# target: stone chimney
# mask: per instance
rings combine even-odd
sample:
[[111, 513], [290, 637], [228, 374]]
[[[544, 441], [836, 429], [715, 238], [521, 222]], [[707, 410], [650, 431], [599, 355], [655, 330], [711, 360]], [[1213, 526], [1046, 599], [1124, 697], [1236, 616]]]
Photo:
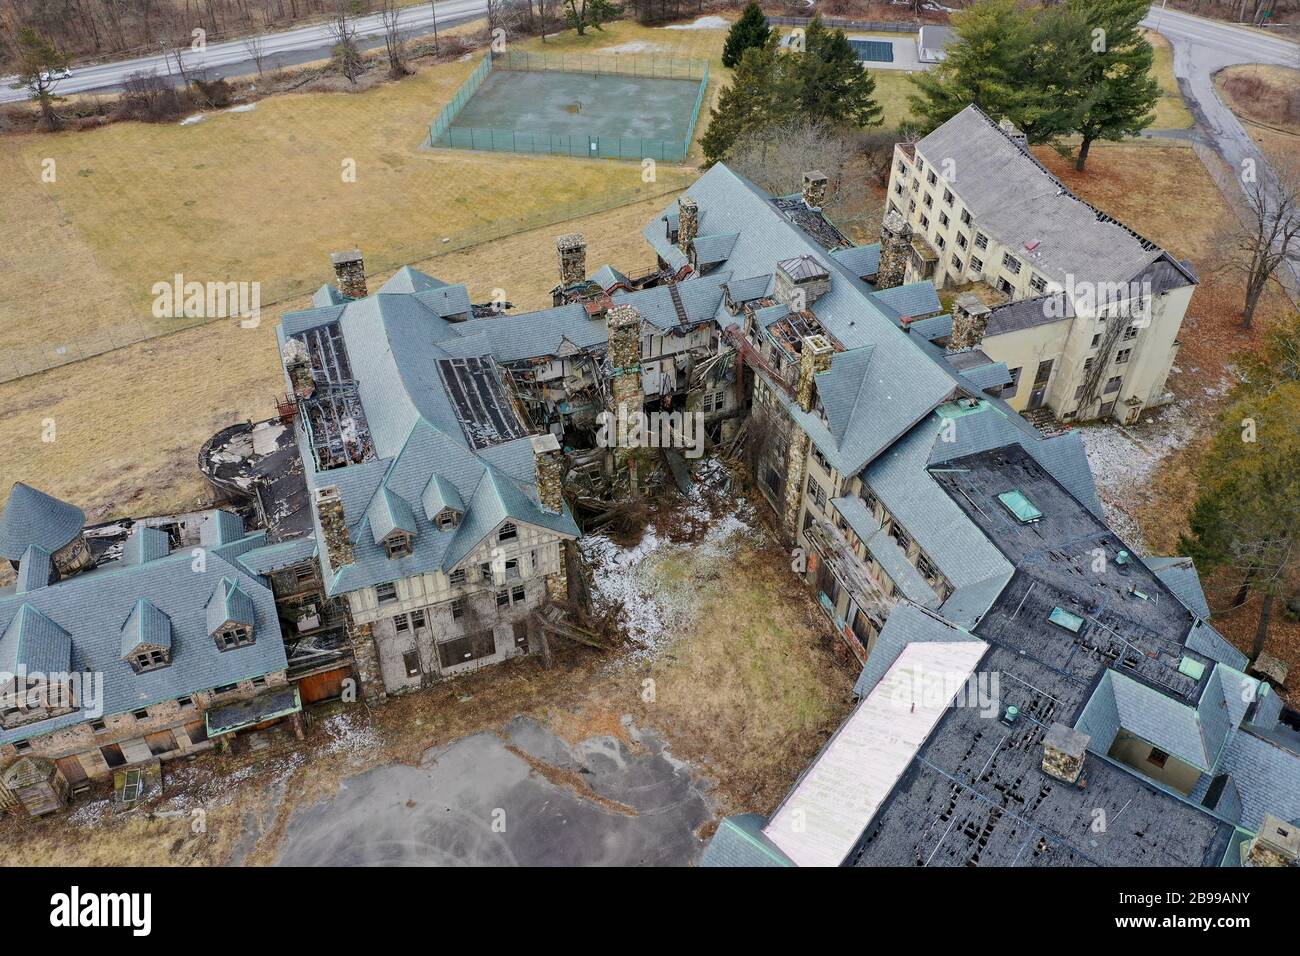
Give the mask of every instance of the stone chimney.
[[1006, 135], [1024, 152], [1028, 152], [1027, 136], [1022, 132], [1007, 118], [1003, 117], [998, 124], [998, 128]]
[[977, 347], [981, 343], [988, 325], [991, 310], [978, 295], [968, 292], [957, 297], [953, 304], [952, 311], [953, 326], [947, 350], [951, 352]]
[[559, 256], [560, 284], [565, 287], [584, 282], [587, 276], [586, 263], [586, 242], [581, 234], [574, 233], [561, 236], [556, 241], [556, 248]]
[[694, 200], [684, 195], [678, 198], [679, 214], [678, 244], [681, 249], [686, 250], [691, 242], [698, 236], [699, 222], [698, 207]]
[[537, 488], [542, 509], [550, 514], [560, 514], [563, 510], [563, 480], [565, 472], [565, 462], [558, 440], [554, 434], [548, 432], [530, 437], [534, 456]]
[[828, 269], [812, 256], [804, 255], [778, 262], [775, 274], [774, 293], [776, 299], [785, 304], [793, 311], [800, 312], [806, 311], [823, 295], [830, 290], [832, 280]]
[[902, 285], [905, 277], [907, 264], [911, 254], [911, 243], [912, 231], [901, 213], [895, 210], [888, 213], [882, 223], [879, 266], [876, 284], [878, 290], [892, 288]]
[[620, 405], [626, 405], [628, 416], [640, 412], [644, 403], [641, 374], [641, 317], [637, 308], [623, 304], [616, 304], [607, 309], [606, 318], [608, 333], [608, 357], [613, 369], [611, 386], [613, 411], [617, 414]]
[[363, 257], [359, 250], [332, 253], [331, 260], [335, 273], [339, 290], [343, 295], [351, 299], [358, 299], [366, 297], [367, 291]]
[[282, 358], [295, 398], [300, 400], [308, 398], [314, 393], [314, 381], [309, 352], [305, 343], [295, 338], [287, 338], [282, 350]]
[[828, 179], [825, 174], [817, 170], [810, 170], [803, 173], [802, 197], [805, 205], [812, 209], [820, 209], [824, 204], [826, 199], [828, 186]]
[[1266, 812], [1259, 831], [1250, 844], [1246, 859], [1246, 865], [1254, 867], [1282, 867], [1295, 866], [1300, 859], [1300, 827], [1292, 825]]
[[336, 485], [317, 489], [315, 496], [315, 502], [330, 567], [335, 571], [353, 563], [354, 553], [346, 523], [340, 495]]
[[828, 370], [835, 350], [829, 339], [822, 335], [816, 334], [802, 338], [797, 394], [797, 398], [802, 411], [811, 412], [814, 407], [815, 383], [814, 376]]
[[1091, 740], [1091, 736], [1058, 722], [1051, 725], [1043, 743], [1044, 751], [1041, 769], [1050, 776], [1072, 785], [1077, 783], [1082, 772], [1087, 747]]

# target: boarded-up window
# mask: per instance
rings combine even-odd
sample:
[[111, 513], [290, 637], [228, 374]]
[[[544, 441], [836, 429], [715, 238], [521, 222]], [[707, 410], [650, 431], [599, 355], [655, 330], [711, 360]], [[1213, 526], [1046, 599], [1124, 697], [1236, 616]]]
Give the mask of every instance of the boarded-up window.
[[514, 642], [516, 647], [527, 651], [529, 647], [527, 622], [522, 620], [513, 622], [513, 628]]
[[413, 650], [403, 654], [403, 660], [405, 669], [408, 676], [418, 676], [420, 673], [420, 666], [417, 652]]
[[492, 655], [496, 651], [494, 635], [491, 631], [486, 631], [438, 644], [439, 659], [442, 667], [446, 668]]

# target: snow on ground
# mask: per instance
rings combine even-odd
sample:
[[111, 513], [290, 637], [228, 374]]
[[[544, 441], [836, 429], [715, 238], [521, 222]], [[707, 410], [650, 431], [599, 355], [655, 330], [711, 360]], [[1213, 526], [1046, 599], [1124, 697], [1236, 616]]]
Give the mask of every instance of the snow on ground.
[[1180, 404], [1175, 403], [1147, 414], [1139, 425], [1127, 427], [1116, 424], [1081, 426], [1077, 430], [1084, 443], [1089, 464], [1109, 522], [1127, 543], [1145, 552], [1145, 543], [1133, 517], [1123, 507], [1132, 500], [1132, 492], [1150, 481], [1156, 469], [1165, 458], [1188, 443], [1197, 433], [1196, 423]]
[[703, 16], [689, 24], [680, 24], [668, 25], [664, 29], [673, 30], [694, 30], [717, 29], [729, 29], [731, 25], [729, 21], [719, 16]]
[[614, 46], [603, 48], [598, 52], [605, 53], [624, 53], [635, 54], [660, 51], [664, 48], [657, 44], [650, 43], [645, 41], [630, 41]]
[[346, 711], [332, 715], [324, 720], [321, 725], [330, 740], [323, 747], [327, 754], [346, 753], [359, 762], [379, 750], [383, 742], [368, 722], [360, 721], [355, 711]]
[[[682, 505], [649, 526], [636, 544], [624, 547], [603, 534], [583, 535], [578, 544], [592, 573], [593, 596], [598, 607], [622, 604], [626, 633], [636, 647], [629, 659], [637, 663], [652, 659], [681, 634], [695, 613], [702, 592], [719, 578], [719, 566], [736, 553], [745, 540], [761, 535], [752, 504], [728, 491], [727, 472], [712, 460], [698, 464], [693, 491]], [[685, 543], [674, 543], [667, 532], [668, 522], [675, 528], [708, 525], [701, 538]]]

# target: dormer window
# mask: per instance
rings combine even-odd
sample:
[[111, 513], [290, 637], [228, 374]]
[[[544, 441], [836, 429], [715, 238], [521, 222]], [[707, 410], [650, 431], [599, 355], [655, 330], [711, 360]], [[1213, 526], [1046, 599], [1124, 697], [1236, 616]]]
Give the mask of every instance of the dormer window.
[[383, 544], [389, 559], [411, 556], [412, 551], [412, 536], [400, 531], [394, 531], [384, 540]]
[[518, 537], [517, 527], [512, 523], [507, 522], [501, 526], [498, 535], [498, 542], [504, 542], [510, 540], [514, 540]]
[[158, 669], [167, 666], [170, 662], [170, 655], [167, 650], [156, 648], [151, 649], [140, 649], [131, 657], [131, 665], [137, 674]]
[[458, 527], [461, 517], [459, 512], [449, 508], [445, 508], [436, 515], [436, 524], [439, 529], [444, 531], [453, 530]]
[[220, 650], [225, 651], [240, 647], [252, 645], [254, 641], [254, 634], [252, 626], [242, 625], [230, 625], [218, 631], [216, 635], [217, 646]]

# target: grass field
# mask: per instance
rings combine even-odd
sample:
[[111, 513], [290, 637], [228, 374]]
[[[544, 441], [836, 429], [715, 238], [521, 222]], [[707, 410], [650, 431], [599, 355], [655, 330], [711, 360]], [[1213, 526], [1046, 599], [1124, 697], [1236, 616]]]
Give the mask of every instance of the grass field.
[[1279, 170], [1291, 166], [1300, 166], [1300, 70], [1268, 65], [1244, 65], [1226, 68], [1215, 76], [1216, 87], [1224, 102], [1242, 122], [1248, 132], [1272, 165]]
[[1146, 36], [1154, 49], [1154, 59], [1153, 70], [1161, 88], [1161, 97], [1156, 107], [1156, 118], [1152, 128], [1161, 129], [1180, 129], [1192, 127], [1194, 120], [1181, 95], [1173, 69], [1173, 59], [1172, 48], [1168, 40], [1154, 31], [1146, 31]]

